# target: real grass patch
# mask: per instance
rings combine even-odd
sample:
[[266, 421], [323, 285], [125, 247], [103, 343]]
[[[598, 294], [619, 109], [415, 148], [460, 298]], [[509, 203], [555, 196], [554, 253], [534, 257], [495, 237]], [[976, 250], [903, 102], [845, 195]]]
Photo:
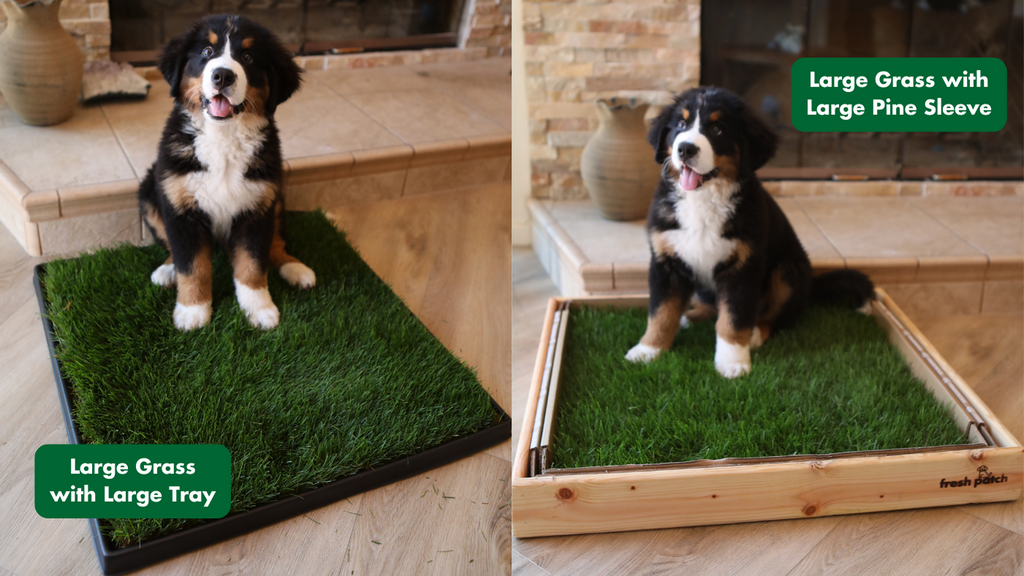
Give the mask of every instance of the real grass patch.
[[[273, 271], [268, 287], [282, 315], [279, 327], [265, 332], [251, 327], [235, 300], [230, 263], [222, 251], [214, 257], [214, 296], [212, 321], [204, 328], [184, 334], [171, 323], [176, 293], [150, 284], [149, 275], [168, 255], [159, 247], [124, 246], [47, 264], [43, 287], [63, 374], [72, 391], [74, 419], [85, 443], [122, 444], [224, 444], [232, 454], [232, 513], [243, 511], [430, 448], [495, 424], [500, 418], [472, 370], [445, 349], [364, 262], [322, 213], [288, 214], [289, 251], [316, 271], [317, 285], [307, 292], [289, 286]], [[104, 532], [121, 547], [183, 529], [199, 520], [119, 519], [103, 521]]]
[[714, 368], [715, 331], [713, 321], [680, 330], [671, 350], [647, 365], [628, 363], [623, 357], [645, 330], [646, 309], [575, 308], [569, 315], [559, 395], [553, 466], [559, 468], [676, 462], [731, 457], [759, 457], [966, 444], [967, 439], [950, 414], [912, 374], [874, 319], [843, 308], [810, 306], [796, 327], [774, 334], [762, 347], [752, 353], [752, 373], [734, 380], [724, 379]]

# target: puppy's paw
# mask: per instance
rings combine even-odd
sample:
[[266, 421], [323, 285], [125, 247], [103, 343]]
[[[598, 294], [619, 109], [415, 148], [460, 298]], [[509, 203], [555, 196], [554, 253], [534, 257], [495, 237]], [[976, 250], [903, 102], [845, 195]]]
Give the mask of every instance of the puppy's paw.
[[253, 326], [265, 330], [269, 330], [275, 328], [279, 324], [280, 314], [276, 305], [271, 304], [269, 307], [263, 308], [247, 314], [248, 319]]
[[316, 280], [315, 273], [307, 266], [299, 262], [290, 262], [280, 267], [279, 272], [281, 276], [291, 285], [304, 289], [308, 289], [315, 286]]
[[716, 342], [715, 365], [717, 371], [723, 376], [730, 379], [736, 378], [750, 372], [751, 367], [749, 346], [730, 343], [718, 336]]
[[250, 323], [255, 327], [267, 330], [275, 328], [279, 324], [280, 315], [279, 310], [273, 302], [267, 288], [254, 289], [244, 285], [236, 280], [236, 297], [240, 307], [246, 315]]
[[176, 285], [176, 271], [173, 264], [163, 264], [153, 271], [151, 275], [151, 282], [156, 285], [166, 288], [169, 288]]
[[685, 314], [680, 318], [680, 321], [679, 323], [681, 328], [686, 329], [690, 328], [692, 324]]
[[871, 303], [872, 302], [870, 299], [865, 301], [865, 302], [861, 307], [857, 308], [857, 311], [865, 315], [869, 316], [873, 314], [873, 309]]
[[749, 364], [722, 362], [716, 361], [715, 366], [717, 371], [724, 377], [730, 379], [734, 379], [749, 373], [751, 368]]
[[765, 341], [765, 339], [759, 327], [755, 327], [752, 331], [749, 346], [752, 351], [760, 347]]
[[205, 326], [210, 320], [212, 311], [212, 307], [210, 303], [197, 304], [193, 305], [184, 305], [177, 302], [173, 314], [174, 326], [181, 331], [188, 331]]
[[640, 343], [639, 343], [630, 350], [625, 357], [628, 361], [636, 363], [647, 363], [657, 358], [663, 350], [656, 348]]

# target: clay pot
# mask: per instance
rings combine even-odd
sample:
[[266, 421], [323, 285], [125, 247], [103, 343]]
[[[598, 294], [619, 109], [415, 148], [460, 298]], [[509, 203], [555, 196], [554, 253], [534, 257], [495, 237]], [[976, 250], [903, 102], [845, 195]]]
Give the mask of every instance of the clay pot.
[[601, 123], [598, 130], [585, 146], [581, 158], [581, 173], [584, 184], [603, 217], [613, 220], [633, 220], [645, 217], [660, 177], [661, 168], [654, 160], [654, 153], [646, 140], [645, 113], [649, 106], [634, 99], [612, 99], [596, 101]]
[[12, 109], [27, 124], [43, 126], [56, 124], [67, 120], [73, 113], [80, 91], [83, 72], [84, 57], [72, 36], [62, 26], [58, 17], [61, 0], [47, 4], [39, 0], [20, 5], [12, 0], [0, 0], [0, 5], [7, 17], [7, 27], [0, 36], [0, 91]]

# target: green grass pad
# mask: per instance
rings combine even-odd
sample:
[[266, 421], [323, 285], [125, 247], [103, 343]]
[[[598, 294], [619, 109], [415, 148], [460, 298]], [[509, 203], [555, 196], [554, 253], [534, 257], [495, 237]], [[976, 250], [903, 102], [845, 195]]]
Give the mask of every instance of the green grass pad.
[[[223, 444], [232, 454], [232, 513], [244, 511], [439, 445], [498, 423], [500, 417], [472, 369], [450, 353], [367, 265], [322, 213], [288, 213], [289, 251], [315, 271], [318, 284], [308, 292], [287, 285], [275, 271], [270, 273], [269, 290], [282, 315], [278, 328], [264, 331], [251, 327], [235, 300], [231, 266], [222, 250], [214, 253], [213, 316], [207, 327], [183, 334], [175, 329], [171, 318], [177, 292], [152, 285], [149, 274], [167, 258], [167, 252], [158, 246], [103, 249], [76, 259], [48, 262], [42, 284], [56, 340], [56, 352], [73, 397], [72, 413], [84, 442], [107, 444]], [[184, 529], [200, 520], [117, 519], [101, 522], [105, 532], [119, 548]]]
[[623, 357], [645, 331], [647, 309], [610, 309], [584, 308], [570, 312], [562, 367], [552, 466], [559, 468], [678, 462], [731, 457], [761, 457], [966, 444], [967, 440], [947, 408], [942, 406], [912, 373], [875, 319], [848, 309], [814, 306], [808, 308], [796, 327], [773, 334], [761, 348], [752, 352], [752, 373], [731, 381], [718, 374], [714, 366], [715, 338], [714, 321], [679, 330], [671, 350], [649, 364], [632, 364]]

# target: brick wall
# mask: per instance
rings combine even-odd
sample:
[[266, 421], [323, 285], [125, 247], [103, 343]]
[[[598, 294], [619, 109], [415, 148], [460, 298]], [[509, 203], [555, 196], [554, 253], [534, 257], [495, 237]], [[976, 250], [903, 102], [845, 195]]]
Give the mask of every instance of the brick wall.
[[[109, 58], [110, 37], [111, 29], [109, 14], [108, 0], [64, 0], [60, 8], [59, 16], [62, 24], [73, 36], [84, 54], [87, 61]], [[4, 13], [0, 10], [0, 33], [5, 28], [7, 23]]]
[[511, 0], [467, 0], [466, 13], [460, 32], [460, 48], [476, 48], [487, 47], [487, 56], [505, 56], [510, 53], [511, 41]]
[[593, 0], [523, 1], [524, 14], [526, 86], [529, 111], [531, 181], [533, 196], [562, 199], [585, 198], [587, 194], [580, 177], [579, 162], [583, 147], [599, 124], [594, 101], [601, 98], [635, 97], [652, 103], [652, 114], [675, 93], [698, 84], [700, 60], [700, 0], [634, 0], [629, 3], [597, 3]]

